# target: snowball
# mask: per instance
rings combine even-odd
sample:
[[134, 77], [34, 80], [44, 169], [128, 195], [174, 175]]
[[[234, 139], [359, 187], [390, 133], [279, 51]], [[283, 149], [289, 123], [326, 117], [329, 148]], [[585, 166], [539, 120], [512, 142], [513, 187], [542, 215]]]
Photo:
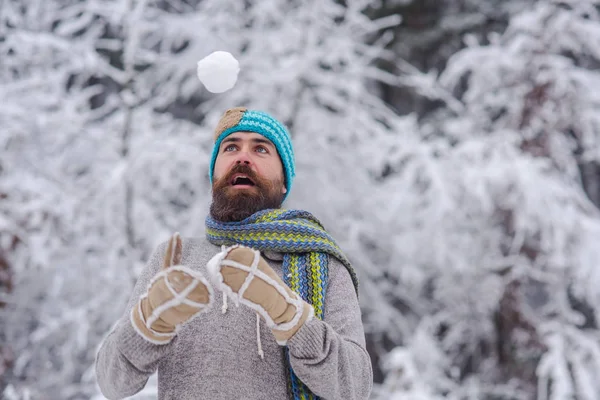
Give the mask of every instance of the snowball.
[[207, 90], [213, 93], [222, 93], [232, 88], [236, 83], [238, 74], [240, 70], [238, 60], [228, 52], [222, 51], [215, 51], [198, 62], [197, 71], [197, 75], [199, 79], [203, 84]]

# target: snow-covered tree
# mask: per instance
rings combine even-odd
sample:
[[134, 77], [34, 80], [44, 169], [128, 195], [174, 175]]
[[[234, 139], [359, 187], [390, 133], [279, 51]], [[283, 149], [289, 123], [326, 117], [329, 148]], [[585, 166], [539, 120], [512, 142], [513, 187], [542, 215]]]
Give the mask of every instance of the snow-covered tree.
[[[202, 235], [210, 188], [206, 174], [213, 127], [225, 108], [242, 105], [269, 111], [289, 125], [296, 145], [298, 176], [287, 206], [308, 209], [324, 222], [350, 256], [361, 276], [361, 300], [373, 360], [386, 374], [375, 398], [453, 399], [600, 399], [595, 373], [599, 360], [597, 267], [600, 216], [583, 189], [595, 193], [584, 173], [598, 163], [598, 95], [598, 3], [594, 1], [544, 1], [512, 18], [506, 32], [481, 39], [481, 10], [486, 17], [513, 13], [519, 2], [444, 1], [437, 15], [452, 37], [475, 26], [478, 34], [465, 36], [466, 48], [450, 58], [442, 73], [414, 68], [393, 54], [411, 43], [385, 33], [398, 26], [399, 16], [369, 19], [375, 3], [366, 1], [103, 0], [6, 0], [0, 3], [0, 94], [9, 101], [0, 108], [0, 340], [0, 392], [3, 398], [99, 398], [92, 368], [97, 345], [121, 314], [132, 285], [151, 250], [175, 230], [185, 235]], [[208, 94], [196, 78], [196, 62], [216, 49], [230, 51], [241, 63], [238, 84], [226, 94]], [[409, 88], [442, 106], [431, 112], [399, 117], [381, 101], [377, 81], [391, 87]], [[433, 44], [443, 31], [435, 27], [435, 35], [418, 38]], [[137, 398], [152, 398], [153, 387]]]
[[[534, 0], [381, 0], [371, 2], [369, 14], [379, 17], [396, 14], [402, 15], [402, 23], [385, 31], [386, 35], [394, 35], [387, 46], [394, 55], [394, 59], [382, 61], [381, 66], [392, 73], [407, 72], [414, 68], [423, 71], [439, 71], [443, 70], [449, 58], [464, 47], [463, 37], [466, 33], [486, 43], [489, 32], [504, 31], [511, 16], [532, 4], [536, 1]], [[422, 118], [438, 108], [443, 104], [417, 94], [410, 85], [396, 85], [383, 82], [379, 84], [381, 98], [401, 113], [416, 113]], [[397, 60], [408, 60], [410, 64], [397, 62]]]
[[152, 30], [151, 21], [161, 12], [144, 2], [30, 2], [3, 2], [1, 11], [6, 38], [0, 45], [2, 55], [2, 95], [13, 100], [0, 109], [3, 153], [0, 187], [5, 196], [0, 204], [7, 227], [5, 236], [15, 235], [21, 243], [8, 257], [14, 266], [13, 290], [2, 313], [3, 336], [16, 359], [7, 379], [6, 396], [38, 396], [42, 393], [53, 398], [70, 398], [88, 396], [96, 390], [91, 368], [98, 342], [116, 320], [139, 269], [152, 247], [175, 228], [185, 232], [188, 228], [179, 210], [195, 200], [200, 204], [204, 195], [197, 196], [189, 189], [202, 184], [203, 154], [201, 150], [202, 135], [198, 135], [192, 124], [176, 120], [156, 108], [150, 92], [144, 92], [140, 71], [154, 68], [156, 74], [165, 72], [152, 64], [154, 45], [144, 41]]
[[[469, 47], [452, 56], [439, 78], [429, 74], [407, 77], [421, 93], [444, 102], [447, 107], [421, 126], [424, 140], [393, 148], [382, 161], [389, 174], [372, 199], [372, 208], [380, 210], [377, 224], [362, 233], [373, 242], [380, 237], [372, 257], [379, 256], [385, 268], [374, 268], [373, 275], [379, 290], [367, 304], [376, 304], [369, 313], [372, 323], [388, 341], [402, 343], [383, 362], [388, 375], [379, 398], [526, 399], [600, 399], [600, 387], [596, 378], [600, 359], [600, 333], [596, 322], [600, 311], [597, 265], [600, 260], [600, 213], [585, 194], [578, 165], [598, 161], [598, 87], [600, 76], [597, 71], [600, 37], [597, 1], [540, 1], [532, 8], [514, 17], [504, 34], [492, 36], [486, 46], [466, 37]], [[381, 308], [381, 297], [390, 305]]]

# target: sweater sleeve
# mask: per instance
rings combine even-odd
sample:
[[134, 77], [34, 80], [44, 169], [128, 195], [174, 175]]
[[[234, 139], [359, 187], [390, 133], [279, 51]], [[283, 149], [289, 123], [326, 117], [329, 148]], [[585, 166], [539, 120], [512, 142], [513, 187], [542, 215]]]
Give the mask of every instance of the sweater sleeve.
[[95, 366], [97, 382], [103, 395], [110, 400], [122, 399], [134, 395], [143, 389], [149, 378], [157, 369], [158, 364], [162, 357], [168, 354], [177, 338], [175, 337], [170, 343], [161, 345], [152, 344], [144, 339], [134, 330], [130, 318], [131, 309], [137, 304], [141, 295], [145, 292], [152, 277], [158, 272], [166, 246], [165, 242], [157, 248], [139, 277], [124, 313], [113, 329], [103, 341], [96, 356]]
[[314, 318], [301, 327], [288, 342], [291, 364], [294, 371], [301, 381], [305, 383], [314, 394], [325, 399], [332, 400], [340, 399], [349, 400], [368, 399], [373, 385], [373, 378], [371, 361], [366, 349], [364, 330], [358, 301], [350, 275], [344, 266], [338, 261], [332, 258], [330, 262], [329, 279], [325, 304], [324, 321]]

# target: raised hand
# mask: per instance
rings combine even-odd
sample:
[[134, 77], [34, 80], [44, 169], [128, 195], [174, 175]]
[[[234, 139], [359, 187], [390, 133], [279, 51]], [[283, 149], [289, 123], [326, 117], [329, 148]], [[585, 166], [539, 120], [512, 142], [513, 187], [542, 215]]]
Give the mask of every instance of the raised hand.
[[131, 315], [132, 324], [138, 333], [147, 340], [156, 344], [164, 344], [171, 341], [180, 326], [206, 310], [211, 306], [213, 297], [213, 290], [209, 283], [200, 272], [180, 264], [182, 256], [182, 242], [179, 234], [175, 233], [170, 240], [165, 254], [162, 268], [152, 280], [148, 292], [143, 295], [137, 305], [133, 309]]
[[266, 322], [271, 329], [277, 342], [281, 345], [285, 345], [304, 323], [314, 315], [314, 309], [287, 286], [256, 250], [246, 247], [237, 245], [229, 248], [215, 256], [208, 264], [209, 271], [213, 277], [213, 281], [218, 283], [221, 289], [236, 301], [254, 309]]

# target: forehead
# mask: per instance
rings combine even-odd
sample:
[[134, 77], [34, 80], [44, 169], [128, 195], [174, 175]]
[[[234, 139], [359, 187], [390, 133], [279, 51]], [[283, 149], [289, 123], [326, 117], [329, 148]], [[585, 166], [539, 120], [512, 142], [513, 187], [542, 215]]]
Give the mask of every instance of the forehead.
[[224, 142], [228, 140], [243, 141], [261, 142], [270, 144], [274, 146], [272, 142], [264, 136], [260, 134], [254, 132], [242, 131], [238, 131], [240, 132], [235, 132], [229, 135], [223, 140]]

